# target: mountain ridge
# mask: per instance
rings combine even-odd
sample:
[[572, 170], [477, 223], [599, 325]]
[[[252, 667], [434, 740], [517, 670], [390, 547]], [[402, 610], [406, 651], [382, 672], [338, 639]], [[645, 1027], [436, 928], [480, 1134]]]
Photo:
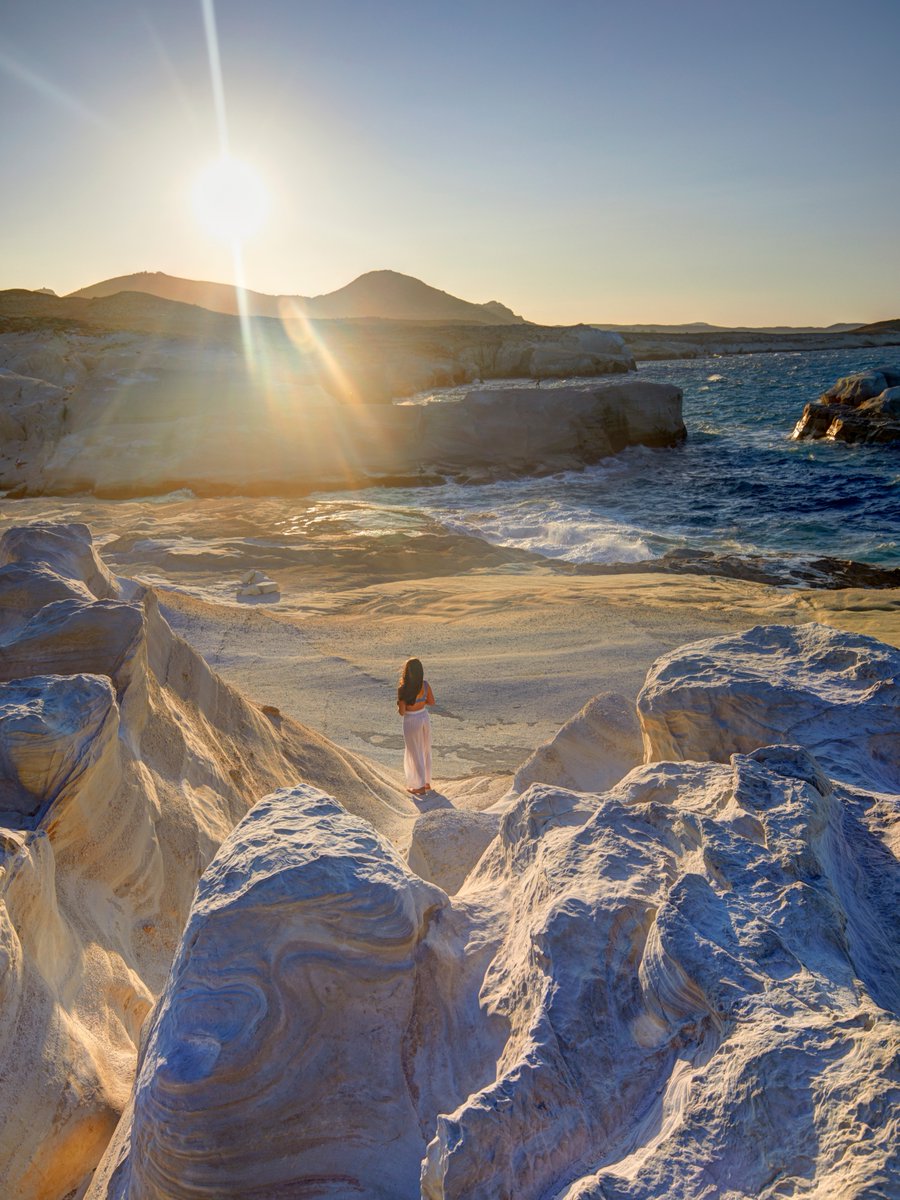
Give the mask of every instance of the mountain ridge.
[[[407, 320], [431, 320], [498, 325], [526, 324], [525, 319], [495, 299], [482, 304], [455, 297], [414, 277], [390, 270], [377, 270], [364, 273], [337, 291], [310, 297], [298, 295], [275, 295], [249, 290], [244, 291], [246, 310], [252, 316], [305, 316], [315, 319], [377, 318]], [[139, 292], [231, 315], [240, 313], [235, 285], [172, 276], [165, 273], [144, 271], [101, 281], [67, 294], [66, 299], [99, 299], [123, 292]]]

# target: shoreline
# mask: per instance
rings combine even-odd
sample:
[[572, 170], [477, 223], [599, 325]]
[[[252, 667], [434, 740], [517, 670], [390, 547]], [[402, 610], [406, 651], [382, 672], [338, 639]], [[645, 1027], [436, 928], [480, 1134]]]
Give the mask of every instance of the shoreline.
[[[115, 568], [128, 576], [133, 570], [155, 583], [157, 569], [170, 573], [173, 586], [205, 561], [238, 574], [263, 566], [278, 573], [302, 563], [327, 586], [340, 586], [345, 579], [357, 587], [361, 570], [369, 571], [369, 580], [420, 578], [478, 568], [540, 570], [564, 576], [652, 575], [731, 579], [777, 587], [826, 590], [849, 588], [892, 589], [900, 587], [900, 568], [860, 559], [844, 559], [807, 550], [790, 553], [730, 552], [681, 547], [647, 559], [576, 562], [488, 540], [474, 532], [451, 528], [417, 508], [392, 509], [389, 503], [371, 503], [365, 499], [366, 489], [348, 489], [344, 492], [231, 493], [212, 496], [183, 487], [158, 495], [112, 497], [87, 493], [19, 497], [0, 494], [0, 529], [41, 520], [82, 522], [90, 525], [100, 548], [112, 548]], [[151, 514], [155, 523], [167, 524], [155, 550], [142, 535]], [[264, 543], [265, 552], [252, 559], [253, 544]], [[396, 527], [384, 528], [383, 516], [390, 512]], [[354, 513], [380, 527], [368, 531]], [[196, 544], [210, 547], [205, 555]]]
[[629, 333], [617, 330], [638, 364], [642, 362], [677, 362], [708, 357], [729, 357], [759, 354], [802, 353], [821, 351], [891, 349], [900, 346], [900, 333], [891, 332], [857, 335], [852, 333], [814, 334], [758, 334], [737, 332], [727, 339], [723, 334], [675, 334]]

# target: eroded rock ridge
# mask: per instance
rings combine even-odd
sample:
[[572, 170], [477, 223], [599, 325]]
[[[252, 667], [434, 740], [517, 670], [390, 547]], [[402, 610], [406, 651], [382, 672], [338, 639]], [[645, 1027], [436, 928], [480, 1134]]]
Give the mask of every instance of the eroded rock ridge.
[[[401, 1200], [659, 1200], [663, 1197], [889, 1196], [898, 1179], [896, 1069], [900, 1049], [897, 842], [900, 790], [900, 653], [880, 643], [811, 624], [800, 628], [768, 627], [683, 648], [656, 664], [638, 704], [646, 760], [604, 791], [578, 791], [532, 778], [565, 772], [576, 782], [603, 779], [603, 762], [591, 763], [590, 736], [610, 698], [587, 710], [520, 778], [526, 790], [502, 803], [496, 835], [454, 897], [416, 877], [385, 839], [318, 790], [297, 787], [270, 795], [236, 827], [204, 875], [169, 982], [149, 1024], [133, 1105], [89, 1192], [90, 1200], [186, 1200], [309, 1195]], [[627, 767], [630, 723], [618, 720], [598, 743]]]
[[258, 797], [290, 781], [307, 779], [335, 791], [392, 837], [412, 820], [413, 809], [375, 769], [274, 712], [268, 716], [225, 683], [166, 625], [152, 590], [112, 576], [96, 553], [86, 526], [41, 524], [9, 530], [0, 541], [0, 1170], [3, 1195], [23, 1200], [60, 1200], [85, 1186], [129, 1098], [142, 1023], [163, 986], [182, 932], [197, 881], [227, 834]]

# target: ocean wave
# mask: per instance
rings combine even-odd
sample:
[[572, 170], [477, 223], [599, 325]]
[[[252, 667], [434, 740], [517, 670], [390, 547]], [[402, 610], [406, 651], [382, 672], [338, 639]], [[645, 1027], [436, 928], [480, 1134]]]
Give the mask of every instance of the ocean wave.
[[[546, 477], [369, 492], [369, 501], [390, 512], [389, 523], [398, 523], [400, 510], [423, 515], [446, 528], [493, 543], [576, 563], [636, 562], [660, 557], [669, 550], [686, 548], [718, 554], [741, 553], [779, 558], [827, 556], [889, 566], [896, 564], [900, 527], [896, 452], [889, 447], [792, 442], [789, 435], [804, 405], [843, 375], [882, 363], [900, 363], [900, 350], [865, 350], [751, 355], [641, 364], [641, 378], [675, 383], [683, 389], [688, 441], [674, 449], [629, 448], [588, 468]], [[365, 513], [364, 524], [371, 526], [375, 514]]]

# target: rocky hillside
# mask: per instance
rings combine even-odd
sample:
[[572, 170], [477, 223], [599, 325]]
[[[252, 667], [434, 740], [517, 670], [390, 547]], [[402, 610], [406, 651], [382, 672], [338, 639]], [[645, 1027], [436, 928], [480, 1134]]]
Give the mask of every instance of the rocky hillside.
[[[389, 270], [366, 272], [337, 291], [313, 297], [294, 295], [271, 295], [247, 290], [243, 293], [249, 315], [271, 317], [304, 315], [312, 319], [378, 319], [449, 322], [496, 325], [523, 324], [525, 319], [497, 301], [482, 304], [466, 301], [435, 288], [413, 277]], [[139, 272], [134, 274], [105, 280], [71, 293], [72, 298], [96, 299], [124, 292], [137, 292], [233, 315], [240, 311], [235, 285], [192, 280], [167, 275], [161, 272]]]
[[[874, 640], [811, 625], [762, 628], [685, 647], [657, 662], [637, 703], [646, 760], [604, 791], [572, 791], [558, 782], [535, 783], [488, 814], [432, 813], [467, 876], [450, 890], [414, 872], [391, 844], [334, 798], [310, 786], [281, 790], [257, 805], [229, 837], [202, 878], [167, 986], [149, 1021], [132, 1103], [88, 1193], [88, 1200], [191, 1200], [304, 1195], [424, 1200], [516, 1197], [520, 1200], [735, 1200], [807, 1195], [863, 1199], [894, 1195], [898, 1169], [896, 1065], [900, 1041], [900, 948], [897, 941], [900, 654]], [[585, 713], [542, 766], [586, 780], [589, 726], [603, 727], [603, 706]], [[612, 726], [598, 744], [597, 779], [610, 744], [623, 770], [631, 734]]]

